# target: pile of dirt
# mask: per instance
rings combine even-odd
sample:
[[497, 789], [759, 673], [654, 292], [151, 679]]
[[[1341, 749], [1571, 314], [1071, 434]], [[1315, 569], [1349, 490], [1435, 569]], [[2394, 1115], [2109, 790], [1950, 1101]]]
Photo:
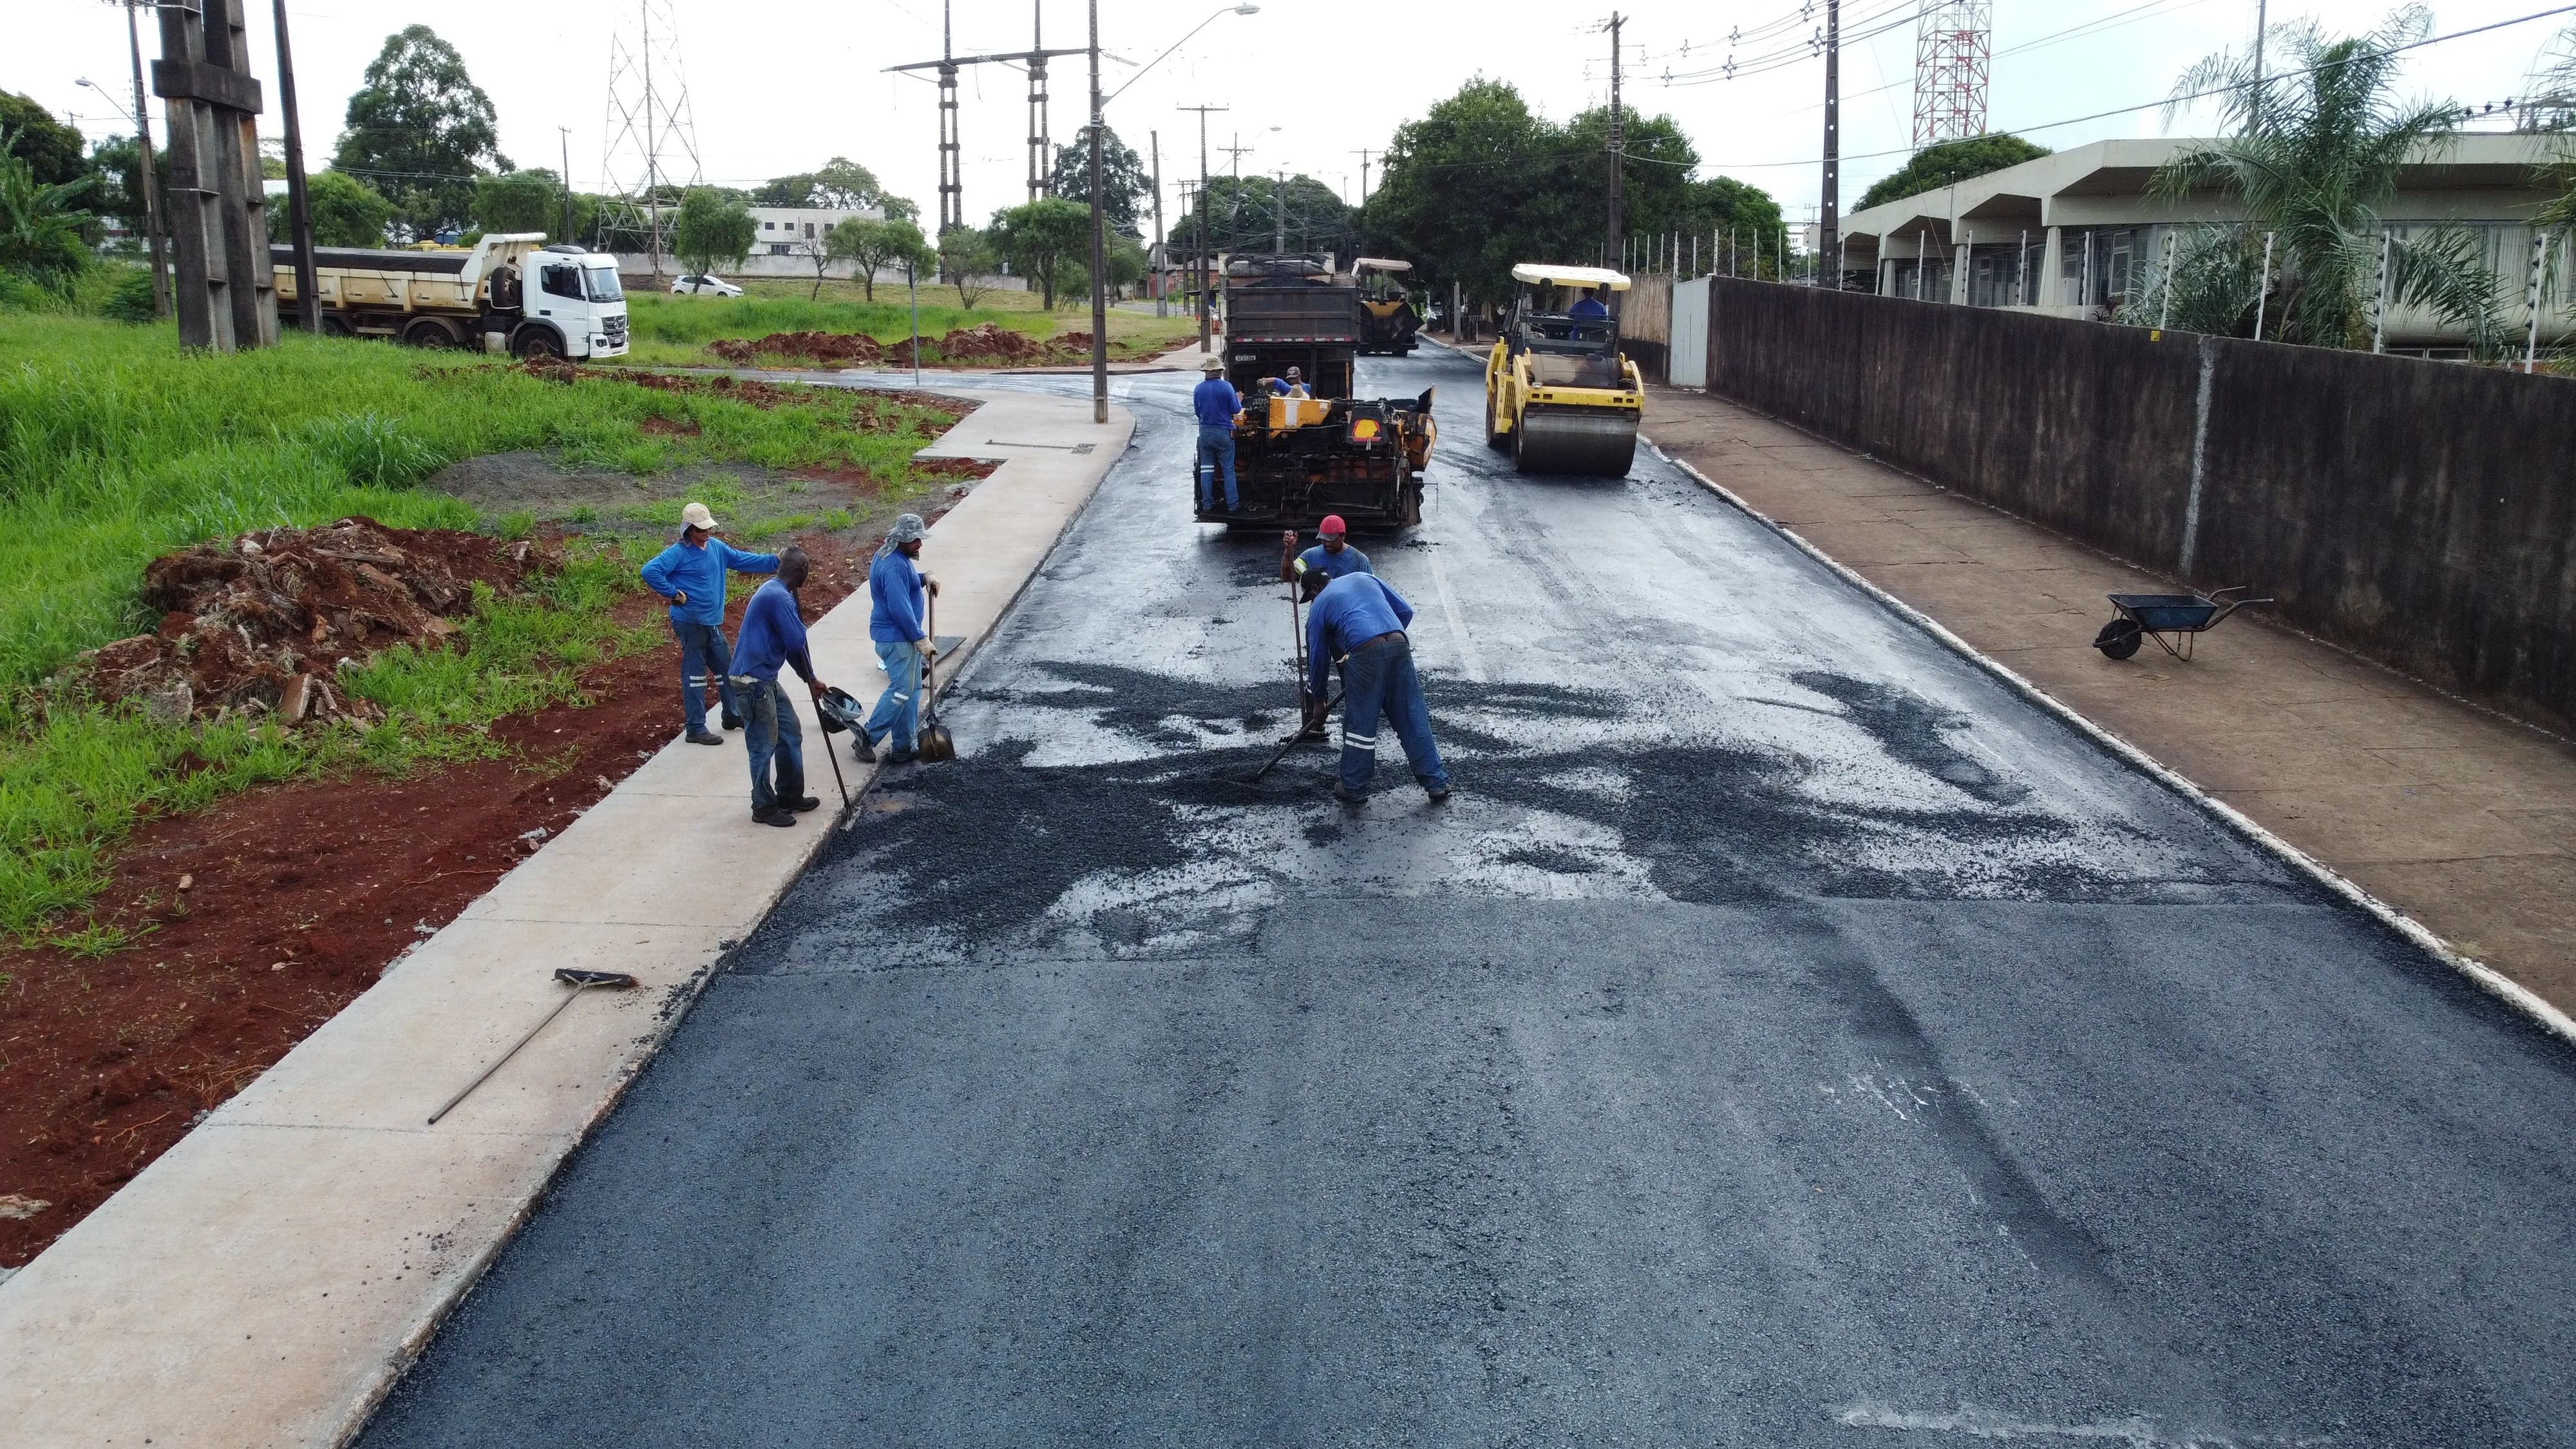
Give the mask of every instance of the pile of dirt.
[[90, 692], [106, 701], [137, 700], [163, 719], [251, 713], [291, 725], [341, 715], [371, 720], [381, 711], [339, 689], [336, 670], [397, 642], [439, 643], [456, 632], [451, 620], [471, 613], [477, 582], [505, 597], [521, 592], [530, 576], [559, 566], [558, 558], [530, 542], [505, 543], [471, 532], [391, 528], [364, 517], [349, 517], [322, 528], [257, 530], [157, 558], [145, 569], [144, 602], [165, 615], [157, 632], [116, 641], [84, 655], [78, 665]]
[[773, 355], [834, 364], [877, 363], [885, 358], [885, 348], [868, 335], [808, 331], [772, 334], [756, 340], [724, 339], [709, 343], [706, 350], [736, 364], [749, 364], [758, 356]]
[[1023, 332], [1005, 328], [996, 323], [987, 322], [970, 329], [953, 329], [935, 342], [940, 356], [950, 362], [996, 360], [1018, 362], [1046, 360], [1055, 349]]
[[1093, 341], [1093, 334], [1086, 331], [1069, 331], [1058, 335], [1052, 340], [1059, 346], [1086, 352], [1091, 348]]

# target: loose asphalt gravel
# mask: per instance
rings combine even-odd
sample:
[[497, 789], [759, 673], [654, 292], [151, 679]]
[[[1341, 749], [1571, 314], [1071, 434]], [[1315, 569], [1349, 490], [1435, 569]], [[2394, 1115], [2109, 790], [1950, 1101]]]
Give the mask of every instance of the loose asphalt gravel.
[[1412, 631], [1457, 797], [1426, 804], [1385, 732], [1378, 795], [1356, 810], [1330, 800], [1323, 748], [1242, 786], [1292, 718], [1289, 613], [1273, 534], [1235, 540], [1189, 521], [1187, 375], [1119, 379], [1138, 439], [952, 696], [957, 764], [893, 771], [722, 977], [366, 1431], [365, 1445], [1670, 1445], [2528, 1445], [2576, 1443], [2575, 1155], [2576, 1054], [1861, 595], [1643, 450], [1627, 480], [1522, 478], [1481, 445], [1476, 364], [1433, 351], [1363, 368], [1365, 392], [1443, 391], [1428, 519], [1409, 535], [1361, 543], [1418, 612]]

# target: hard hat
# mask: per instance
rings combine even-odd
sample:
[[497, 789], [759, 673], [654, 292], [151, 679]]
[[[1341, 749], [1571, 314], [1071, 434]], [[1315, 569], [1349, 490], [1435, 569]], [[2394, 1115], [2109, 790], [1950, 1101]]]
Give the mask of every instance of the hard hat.
[[1321, 520], [1318, 531], [1320, 535], [1344, 535], [1348, 532], [1345, 521], [1340, 515], [1328, 515]]

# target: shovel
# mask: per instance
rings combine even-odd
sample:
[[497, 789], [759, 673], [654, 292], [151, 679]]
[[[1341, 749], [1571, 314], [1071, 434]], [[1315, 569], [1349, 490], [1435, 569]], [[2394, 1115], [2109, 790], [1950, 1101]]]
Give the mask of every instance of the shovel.
[[946, 762], [955, 760], [955, 748], [949, 732], [937, 722], [934, 671], [935, 649], [938, 638], [936, 627], [936, 593], [928, 596], [926, 630], [933, 651], [924, 654], [920, 695], [921, 717], [916, 750], [922, 762]]

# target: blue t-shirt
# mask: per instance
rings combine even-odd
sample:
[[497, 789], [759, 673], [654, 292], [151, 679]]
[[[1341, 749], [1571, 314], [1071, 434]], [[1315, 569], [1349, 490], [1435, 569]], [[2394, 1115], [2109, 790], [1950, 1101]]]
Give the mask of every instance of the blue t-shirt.
[[870, 638], [880, 642], [911, 643], [924, 640], [925, 587], [916, 562], [897, 549], [888, 549], [874, 560], [868, 577], [871, 600]]
[[1587, 320], [1606, 319], [1609, 314], [1606, 305], [1596, 298], [1586, 297], [1577, 301], [1569, 308], [1568, 315], [1572, 319]]
[[1308, 613], [1309, 691], [1315, 699], [1324, 697], [1333, 655], [1372, 638], [1401, 629], [1410, 623], [1414, 610], [1391, 588], [1370, 574], [1350, 574], [1327, 584], [1314, 600]]
[[779, 566], [776, 555], [750, 553], [732, 548], [720, 538], [709, 536], [701, 549], [677, 541], [640, 568], [640, 578], [654, 593], [669, 599], [684, 591], [688, 596], [686, 603], [674, 602], [668, 613], [677, 623], [721, 625], [726, 602], [725, 570], [754, 574], [774, 574]]
[[792, 665], [798, 675], [811, 684], [815, 677], [808, 652], [806, 629], [798, 614], [795, 595], [774, 577], [760, 586], [747, 607], [729, 674], [774, 681], [782, 664]]
[[1209, 377], [1198, 384], [1193, 393], [1193, 408], [1202, 427], [1232, 428], [1235, 414], [1243, 409], [1241, 398], [1232, 385], [1221, 377]]
[[1301, 577], [1310, 570], [1321, 570], [1330, 580], [1354, 573], [1373, 574], [1373, 568], [1365, 554], [1347, 543], [1337, 555], [1320, 544], [1308, 548], [1298, 555], [1294, 564], [1294, 573]]

